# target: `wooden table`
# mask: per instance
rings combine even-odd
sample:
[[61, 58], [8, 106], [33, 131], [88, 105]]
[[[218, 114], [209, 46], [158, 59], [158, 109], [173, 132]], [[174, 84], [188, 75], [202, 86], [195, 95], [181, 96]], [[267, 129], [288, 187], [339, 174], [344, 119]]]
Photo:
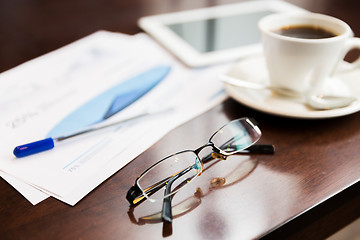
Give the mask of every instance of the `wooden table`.
[[[159, 239], [163, 237], [178, 239], [250, 239], [262, 237], [266, 239], [320, 239], [328, 236], [360, 216], [359, 180], [360, 176], [360, 113], [334, 119], [309, 121], [289, 119], [272, 116], [252, 110], [229, 98], [222, 104], [174, 130], [157, 143], [102, 184], [73, 207], [51, 198], [33, 206], [6, 182], [0, 179], [0, 239]], [[22, 0], [12, 1], [0, 0], [0, 68], [1, 72], [81, 38], [100, 29], [133, 34], [140, 31], [135, 21], [142, 16], [235, 2], [228, 0], [210, 1], [150, 0], [108, 0], [28, 1]], [[276, 145], [275, 155], [256, 155], [249, 157], [234, 157], [247, 164], [232, 167], [246, 170], [241, 178], [234, 184], [220, 189], [208, 190], [208, 181], [216, 171], [208, 170], [196, 182], [205, 195], [195, 200], [188, 211], [175, 218], [172, 225], [164, 225], [158, 221], [138, 221], [147, 212], [156, 211], [157, 204], [145, 203], [132, 210], [125, 199], [126, 192], [144, 166], [144, 162], [153, 162], [171, 153], [185, 149], [193, 149], [206, 142], [211, 133], [227, 121], [244, 116], [252, 116], [259, 122], [263, 135], [261, 142]], [[356, 0], [341, 1], [331, 0], [288, 0], [306, 9], [335, 16], [349, 23], [356, 35], [360, 37], [360, 2]], [[189, 189], [183, 196], [193, 196]]]

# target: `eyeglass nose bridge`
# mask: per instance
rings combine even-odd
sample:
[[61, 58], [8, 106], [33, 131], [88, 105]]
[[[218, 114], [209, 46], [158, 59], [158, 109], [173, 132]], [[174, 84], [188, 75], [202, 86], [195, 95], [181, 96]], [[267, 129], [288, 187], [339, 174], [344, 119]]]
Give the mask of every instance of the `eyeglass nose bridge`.
[[214, 152], [212, 154], [211, 152], [211, 157], [213, 157], [215, 159], [222, 160], [226, 160], [227, 158], [227, 156], [220, 153]]
[[212, 158], [222, 160], [226, 160], [227, 156], [221, 153], [218, 148], [216, 148], [214, 144], [212, 142], [208, 142], [208, 143], [200, 147], [193, 151], [198, 155], [199, 155], [199, 154], [204, 148], [208, 147], [212, 147], [212, 151], [213, 151], [210, 155]]

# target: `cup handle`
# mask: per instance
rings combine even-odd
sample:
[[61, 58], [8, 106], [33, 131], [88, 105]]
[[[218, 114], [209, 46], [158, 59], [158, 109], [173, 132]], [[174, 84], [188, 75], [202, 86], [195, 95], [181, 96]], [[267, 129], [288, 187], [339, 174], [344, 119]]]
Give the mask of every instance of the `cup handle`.
[[335, 73], [339, 73], [344, 72], [351, 71], [357, 68], [360, 68], [360, 55], [354, 62], [350, 63], [344, 64], [344, 58], [349, 51], [353, 49], [359, 49], [360, 51], [360, 38], [353, 37], [346, 40], [345, 45], [343, 51], [343, 57], [340, 61], [338, 65], [335, 69], [336, 69]]

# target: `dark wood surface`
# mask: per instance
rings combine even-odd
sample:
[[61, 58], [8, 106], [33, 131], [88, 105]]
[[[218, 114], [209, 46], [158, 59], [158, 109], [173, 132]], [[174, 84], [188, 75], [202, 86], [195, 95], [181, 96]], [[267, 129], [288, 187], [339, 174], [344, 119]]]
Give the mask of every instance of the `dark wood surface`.
[[[164, 237], [178, 239], [250, 239], [263, 237], [267, 239], [320, 239], [328, 236], [360, 216], [359, 180], [360, 176], [360, 113], [333, 119], [308, 121], [275, 117], [252, 110], [230, 99], [222, 104], [172, 131], [161, 140], [98, 187], [73, 207], [51, 198], [33, 206], [8, 184], [0, 179], [0, 239], [159, 239]], [[136, 24], [137, 19], [142, 16], [235, 2], [230, 0], [210, 1], [150, 0], [69, 0], [55, 1], [33, 0], [0, 0], [0, 72], [4, 71], [76, 40], [101, 29], [130, 34], [134, 34], [140, 31]], [[157, 212], [161, 206], [145, 202], [134, 209], [129, 208], [125, 195], [137, 176], [147, 165], [171, 153], [185, 149], [193, 149], [205, 143], [214, 130], [230, 120], [245, 116], [251, 116], [257, 120], [263, 133], [261, 143], [274, 144], [277, 152], [273, 155], [235, 156], [236, 164], [227, 165], [226, 169], [236, 171], [239, 177], [234, 184], [220, 189], [209, 189], [209, 179], [218, 177], [217, 166], [210, 167], [197, 179], [196, 186], [201, 188], [204, 196], [194, 197], [191, 187], [175, 198], [193, 200], [188, 210], [175, 217], [173, 225], [164, 225], [155, 219], [151, 221], [139, 220], [142, 216]], [[356, 36], [360, 36], [360, 2], [356, 0], [339, 1], [335, 0], [288, 0], [311, 11], [332, 15], [349, 23]]]

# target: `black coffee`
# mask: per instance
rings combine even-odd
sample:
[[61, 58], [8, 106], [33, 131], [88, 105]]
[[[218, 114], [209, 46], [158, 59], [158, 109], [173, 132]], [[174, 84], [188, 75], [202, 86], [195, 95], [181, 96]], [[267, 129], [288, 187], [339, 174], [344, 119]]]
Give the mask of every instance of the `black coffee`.
[[335, 37], [337, 35], [332, 32], [320, 27], [308, 25], [301, 25], [297, 26], [289, 26], [283, 27], [272, 32], [285, 36], [298, 38], [309, 39], [318, 39]]

